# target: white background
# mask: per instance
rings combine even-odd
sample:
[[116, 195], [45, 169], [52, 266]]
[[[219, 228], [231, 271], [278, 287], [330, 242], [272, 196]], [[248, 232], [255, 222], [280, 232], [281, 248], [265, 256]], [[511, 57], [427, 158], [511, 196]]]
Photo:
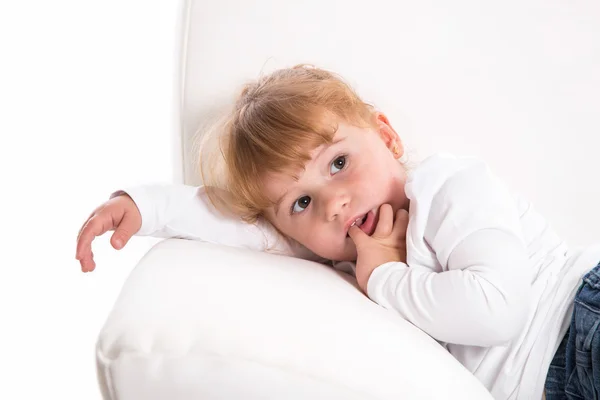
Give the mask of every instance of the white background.
[[0, 399], [99, 399], [94, 353], [97, 336], [129, 272], [154, 241], [146, 238], [134, 238], [124, 250], [118, 252], [111, 249], [107, 234], [93, 243], [98, 270], [90, 274], [81, 273], [75, 257], [75, 240], [79, 228], [94, 208], [106, 199], [113, 190], [127, 185], [159, 181], [171, 181], [175, 173], [171, 156], [172, 109], [176, 23], [179, 11], [178, 1], [139, 0], [69, 1], [4, 1], [0, 2], [0, 161], [1, 185], [0, 210], [2, 222], [0, 249]]

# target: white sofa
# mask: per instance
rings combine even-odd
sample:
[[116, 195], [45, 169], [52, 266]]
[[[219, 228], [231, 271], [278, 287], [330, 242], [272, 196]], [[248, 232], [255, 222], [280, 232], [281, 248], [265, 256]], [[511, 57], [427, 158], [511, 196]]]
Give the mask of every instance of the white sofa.
[[407, 322], [372, 302], [361, 294], [350, 277], [317, 263], [194, 241], [171, 239], [156, 245], [140, 262], [129, 278], [102, 332], [97, 351], [99, 377], [105, 399], [401, 399], [408, 398], [439, 399], [443, 398], [484, 399], [490, 398], [484, 387], [431, 338]]
[[[194, 157], [195, 132], [217, 109], [230, 100], [239, 84], [263, 71], [304, 61], [341, 72], [367, 100], [383, 110], [411, 149], [414, 161], [438, 150], [481, 156], [518, 191], [524, 192], [574, 245], [591, 243], [600, 220], [592, 200], [599, 192], [580, 182], [597, 182], [598, 116], [600, 81], [592, 78], [600, 68], [598, 8], [590, 2], [586, 4], [536, 2], [532, 0], [483, 3], [463, 0], [448, 2], [306, 0], [302, 2], [222, 0], [214, 2], [188, 0], [182, 6], [180, 69], [176, 140], [183, 145], [179, 165], [184, 183], [199, 184]], [[435, 341], [390, 311], [386, 311], [361, 294], [350, 277], [315, 263], [199, 242], [171, 239], [159, 243], [141, 260], [125, 284], [100, 335], [97, 347], [97, 372], [105, 400], [182, 399], [490, 399], [485, 389]]]

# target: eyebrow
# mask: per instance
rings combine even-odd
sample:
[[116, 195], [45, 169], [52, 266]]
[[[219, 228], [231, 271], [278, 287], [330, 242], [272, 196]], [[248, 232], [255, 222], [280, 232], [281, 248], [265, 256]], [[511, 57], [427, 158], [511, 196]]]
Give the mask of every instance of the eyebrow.
[[[320, 158], [322, 154], [335, 145], [347, 139], [344, 136], [343, 138], [339, 138], [336, 140], [332, 141], [332, 143], [326, 146], [318, 153], [314, 159], [315, 161], [319, 159]], [[278, 216], [279, 209], [283, 200], [285, 197], [289, 192], [289, 190], [282, 194], [276, 202], [274, 206], [275, 211], [275, 215]]]
[[332, 141], [332, 143], [326, 146], [318, 153], [314, 159], [315, 161], [319, 159], [323, 153], [324, 153], [329, 149], [335, 145], [347, 139], [344, 136], [343, 138], [339, 138], [336, 140]]

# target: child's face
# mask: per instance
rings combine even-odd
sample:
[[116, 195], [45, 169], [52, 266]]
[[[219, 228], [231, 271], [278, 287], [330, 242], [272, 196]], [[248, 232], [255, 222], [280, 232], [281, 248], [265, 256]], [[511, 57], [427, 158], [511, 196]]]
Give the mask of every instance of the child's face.
[[[301, 171], [295, 171], [299, 177], [297, 181], [288, 173], [274, 173], [267, 176], [264, 183], [267, 196], [275, 202], [279, 201], [278, 205], [265, 210], [265, 217], [285, 235], [297, 241], [319, 256], [336, 261], [356, 260], [357, 252], [353, 241], [347, 234], [350, 224], [372, 211], [368, 221], [361, 228], [371, 235], [378, 220], [379, 207], [387, 202], [395, 211], [401, 208], [408, 209], [408, 202], [404, 190], [406, 172], [397, 159], [403, 152], [403, 147], [396, 133], [389, 124], [386, 117], [380, 114], [378, 118], [379, 130], [357, 127], [340, 122], [332, 145], [318, 147], [311, 154], [312, 158]], [[398, 145], [399, 154], [393, 155], [394, 142]]]

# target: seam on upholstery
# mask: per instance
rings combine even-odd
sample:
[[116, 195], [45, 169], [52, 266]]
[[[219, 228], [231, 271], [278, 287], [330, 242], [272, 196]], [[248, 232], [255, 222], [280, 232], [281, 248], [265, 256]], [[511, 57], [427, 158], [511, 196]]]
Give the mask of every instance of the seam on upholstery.
[[193, 7], [193, 0], [180, 0], [181, 8], [179, 12], [179, 20], [177, 44], [178, 46], [177, 59], [175, 61], [177, 66], [176, 70], [175, 87], [176, 92], [175, 97], [176, 106], [175, 113], [175, 120], [179, 144], [178, 154], [181, 165], [177, 166], [181, 173], [181, 183], [188, 183], [186, 178], [188, 174], [187, 167], [188, 163], [187, 154], [185, 150], [186, 142], [183, 117], [184, 111], [186, 90], [189, 38], [191, 27], [191, 15]]
[[[193, 355], [199, 357], [206, 356], [237, 361], [243, 361], [249, 363], [257, 364], [270, 369], [281, 370], [301, 376], [307, 377], [315, 381], [326, 383], [336, 387], [341, 387], [346, 389], [351, 392], [361, 395], [368, 399], [378, 400], [378, 398], [359, 390], [351, 388], [342, 383], [329, 380], [300, 371], [288, 368], [285, 368], [260, 361], [237, 356], [224, 356], [216, 353], [202, 352], [187, 352], [184, 357], [173, 353], [163, 352], [159, 353], [161, 357], [179, 358], [183, 358], [188, 355]], [[156, 353], [145, 353], [134, 350], [120, 350], [119, 355], [127, 354], [128, 355], [137, 355], [141, 357], [149, 357]], [[120, 357], [110, 358], [106, 357], [102, 351], [99, 348], [96, 355], [101, 358], [104, 363], [107, 364], [118, 359]], [[112, 385], [112, 378], [111, 380], [111, 385], [112, 391], [111, 395], [114, 396], [114, 388]], [[117, 400], [116, 396], [110, 400]]]
[[111, 369], [110, 369], [109, 365], [112, 360], [111, 360], [104, 356], [104, 354], [98, 345], [96, 348], [96, 353], [97, 363], [101, 363], [103, 369], [102, 373], [104, 377], [105, 390], [108, 394], [110, 396], [110, 400], [118, 400], [112, 377]]

